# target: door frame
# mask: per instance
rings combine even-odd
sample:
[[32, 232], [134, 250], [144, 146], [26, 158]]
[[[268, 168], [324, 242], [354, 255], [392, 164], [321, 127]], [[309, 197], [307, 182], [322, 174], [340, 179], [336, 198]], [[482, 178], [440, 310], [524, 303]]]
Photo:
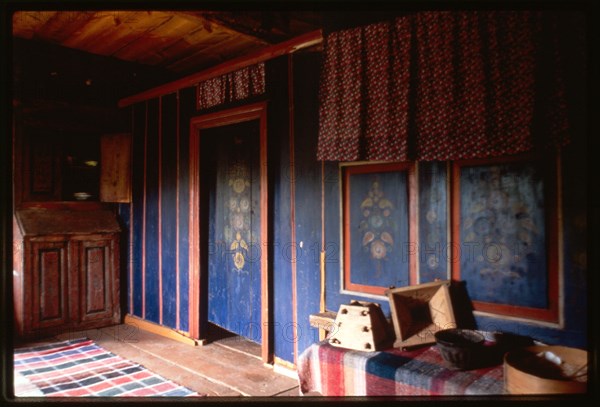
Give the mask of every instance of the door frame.
[[260, 167], [260, 232], [261, 254], [260, 258], [261, 280], [261, 356], [264, 363], [271, 364], [273, 360], [270, 317], [272, 300], [270, 293], [272, 283], [268, 268], [269, 251], [268, 220], [268, 186], [267, 155], [267, 102], [259, 102], [195, 117], [190, 119], [189, 180], [190, 205], [189, 210], [189, 300], [190, 304], [189, 317], [189, 323], [190, 335], [196, 339], [205, 339], [207, 334], [206, 330], [208, 319], [208, 313], [206, 302], [200, 300], [208, 296], [207, 271], [202, 269], [201, 247], [209, 242], [202, 241], [201, 228], [201, 213], [207, 203], [201, 200], [201, 180], [200, 143], [203, 130], [259, 119]]

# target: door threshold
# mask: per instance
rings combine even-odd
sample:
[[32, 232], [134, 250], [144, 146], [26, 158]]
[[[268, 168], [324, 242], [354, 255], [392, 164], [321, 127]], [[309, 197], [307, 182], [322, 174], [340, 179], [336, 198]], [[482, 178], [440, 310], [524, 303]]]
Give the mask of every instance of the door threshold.
[[262, 361], [261, 352], [261, 345], [246, 338], [238, 335], [214, 324], [208, 323], [208, 334], [207, 341], [212, 344], [255, 358]]

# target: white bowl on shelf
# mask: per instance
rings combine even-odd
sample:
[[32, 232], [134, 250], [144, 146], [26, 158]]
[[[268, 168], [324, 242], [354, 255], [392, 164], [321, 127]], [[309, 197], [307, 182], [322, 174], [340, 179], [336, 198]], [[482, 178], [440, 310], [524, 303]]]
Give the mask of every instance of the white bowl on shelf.
[[80, 200], [80, 201], [89, 199], [92, 195], [86, 192], [77, 192], [73, 194], [73, 195], [76, 200]]

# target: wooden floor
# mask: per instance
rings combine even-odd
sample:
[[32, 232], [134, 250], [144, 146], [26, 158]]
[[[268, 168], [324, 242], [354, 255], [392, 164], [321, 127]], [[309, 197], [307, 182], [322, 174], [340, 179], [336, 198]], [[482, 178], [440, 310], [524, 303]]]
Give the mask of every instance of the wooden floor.
[[243, 338], [230, 334], [215, 327], [211, 329], [211, 341], [205, 346], [193, 346], [154, 334], [129, 325], [118, 325], [111, 327], [58, 335], [58, 339], [62, 340], [88, 337], [109, 351], [142, 365], [160, 375], [199, 393], [219, 397], [232, 397], [255, 396], [265, 397], [286, 396], [300, 396], [297, 378], [277, 372], [271, 367], [265, 366], [260, 357], [260, 346]]

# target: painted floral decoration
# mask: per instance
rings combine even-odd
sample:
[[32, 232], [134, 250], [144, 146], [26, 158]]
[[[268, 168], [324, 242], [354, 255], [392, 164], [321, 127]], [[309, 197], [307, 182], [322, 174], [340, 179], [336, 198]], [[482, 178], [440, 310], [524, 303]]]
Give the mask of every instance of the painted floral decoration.
[[229, 224], [230, 230], [236, 235], [230, 245], [230, 249], [234, 265], [237, 270], [242, 270], [246, 262], [246, 258], [249, 248], [247, 241], [249, 236], [250, 222], [250, 200], [248, 199], [250, 183], [246, 167], [242, 162], [237, 165], [233, 166], [228, 184], [233, 193], [229, 201]]
[[359, 226], [359, 230], [364, 231], [362, 242], [363, 247], [372, 259], [379, 261], [386, 260], [387, 255], [393, 248], [394, 243], [393, 228], [394, 225], [391, 216], [395, 206], [385, 197], [378, 181], [374, 181], [369, 191], [367, 196], [362, 202], [360, 207], [363, 218]]

